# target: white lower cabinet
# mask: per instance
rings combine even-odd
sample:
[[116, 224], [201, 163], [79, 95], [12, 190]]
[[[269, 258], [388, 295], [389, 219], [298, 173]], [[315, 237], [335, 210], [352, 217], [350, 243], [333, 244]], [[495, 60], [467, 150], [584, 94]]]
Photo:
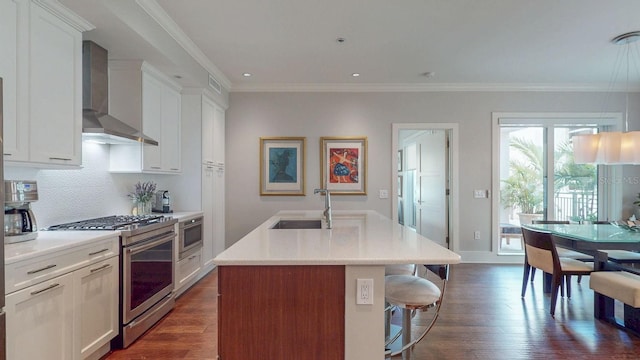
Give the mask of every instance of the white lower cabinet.
[[176, 289], [176, 296], [181, 295], [197, 279], [200, 274], [202, 257], [201, 256], [201, 249], [198, 249], [190, 253], [177, 263], [177, 279], [175, 287]]
[[73, 352], [73, 315], [74, 308], [73, 273], [69, 273], [7, 295], [5, 305], [7, 325], [6, 341], [7, 359], [12, 360], [53, 359], [74, 359]]
[[36, 359], [59, 360], [79, 360], [89, 358], [99, 358], [109, 350], [110, 342], [118, 333], [119, 277], [118, 237], [75, 249], [70, 249], [66, 252], [11, 264], [5, 268], [8, 281], [7, 289], [12, 292], [6, 295], [6, 340], [7, 360], [31, 360]]
[[94, 265], [83, 268], [74, 272], [74, 298], [76, 305], [74, 311], [74, 347], [76, 355], [80, 355], [79, 359], [84, 359], [92, 354], [118, 334], [119, 267], [118, 257], [113, 257]]

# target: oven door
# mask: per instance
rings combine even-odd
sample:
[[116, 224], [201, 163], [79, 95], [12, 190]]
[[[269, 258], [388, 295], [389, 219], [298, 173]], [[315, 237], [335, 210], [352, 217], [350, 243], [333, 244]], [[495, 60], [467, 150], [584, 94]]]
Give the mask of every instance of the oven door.
[[173, 254], [175, 233], [171, 231], [131, 245], [123, 248], [123, 324], [127, 324], [174, 290], [173, 277], [174, 269]]
[[182, 259], [184, 254], [188, 251], [195, 248], [201, 247], [203, 243], [203, 217], [198, 218], [189, 220], [179, 223], [179, 259]]

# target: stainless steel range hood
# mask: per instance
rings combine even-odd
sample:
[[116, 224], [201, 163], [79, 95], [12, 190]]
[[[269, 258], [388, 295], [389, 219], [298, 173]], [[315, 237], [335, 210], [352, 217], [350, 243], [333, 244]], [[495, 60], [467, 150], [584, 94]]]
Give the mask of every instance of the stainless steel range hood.
[[158, 145], [157, 141], [145, 135], [139, 130], [110, 115], [108, 111], [108, 73], [107, 50], [91, 41], [83, 41], [83, 138], [110, 144], [129, 144], [137, 142], [152, 145]]

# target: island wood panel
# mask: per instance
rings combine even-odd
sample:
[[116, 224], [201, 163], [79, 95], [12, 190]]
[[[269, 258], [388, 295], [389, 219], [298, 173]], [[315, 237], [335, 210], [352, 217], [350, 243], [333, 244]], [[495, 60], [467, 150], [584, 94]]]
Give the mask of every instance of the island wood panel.
[[241, 359], [293, 359], [297, 360], [314, 359], [323, 360], [344, 359], [345, 337], [345, 266], [219, 266], [218, 290], [218, 309], [219, 323], [218, 334], [220, 359], [225, 360]]

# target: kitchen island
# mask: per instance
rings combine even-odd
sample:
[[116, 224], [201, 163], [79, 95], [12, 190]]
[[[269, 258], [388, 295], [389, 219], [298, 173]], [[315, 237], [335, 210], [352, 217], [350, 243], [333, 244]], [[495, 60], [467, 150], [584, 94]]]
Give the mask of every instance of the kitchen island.
[[[308, 220], [321, 218], [322, 211], [281, 211], [263, 223], [213, 260], [219, 268], [218, 329], [220, 359], [382, 359], [384, 355], [384, 267], [389, 264], [454, 264], [460, 262], [460, 256], [405, 227], [374, 211], [333, 211], [333, 229], [327, 229], [323, 220], [321, 229], [271, 229], [282, 220]], [[356, 279], [373, 279], [373, 304], [356, 304]]]

